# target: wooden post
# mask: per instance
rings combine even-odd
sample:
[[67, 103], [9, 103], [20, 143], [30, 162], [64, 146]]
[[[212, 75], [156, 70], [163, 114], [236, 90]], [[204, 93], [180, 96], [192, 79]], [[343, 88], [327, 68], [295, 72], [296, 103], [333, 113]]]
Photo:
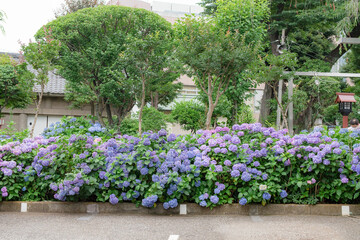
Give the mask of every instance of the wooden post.
[[[282, 78], [279, 82], [278, 91], [278, 98], [279, 102], [277, 106], [277, 112], [276, 125], [278, 130], [280, 129], [281, 123], [281, 110], [280, 105], [282, 102], [282, 90], [283, 82]], [[282, 29], [281, 44], [282, 45], [286, 44], [285, 43], [285, 29]]]
[[293, 78], [292, 76], [289, 80], [288, 87], [288, 98], [289, 102], [288, 115], [288, 126], [289, 134], [292, 135], [293, 135], [293, 98]]
[[343, 116], [343, 123], [342, 128], [348, 128], [348, 116]]

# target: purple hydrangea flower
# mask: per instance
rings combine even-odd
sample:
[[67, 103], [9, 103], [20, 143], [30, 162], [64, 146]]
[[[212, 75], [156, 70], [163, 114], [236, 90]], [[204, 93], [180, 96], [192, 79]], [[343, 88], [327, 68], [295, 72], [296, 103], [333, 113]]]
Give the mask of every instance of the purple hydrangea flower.
[[111, 204], [115, 205], [116, 204], [117, 204], [119, 200], [115, 195], [116, 194], [111, 194], [110, 196], [110, 200], [109, 200]]
[[165, 129], [162, 129], [158, 131], [159, 136], [166, 136], [167, 134], [167, 133]]
[[235, 136], [234, 135], [231, 139], [231, 142], [234, 144], [240, 144], [241, 141], [240, 141], [239, 137]]
[[217, 144], [216, 140], [212, 139], [211, 138], [208, 142], [208, 145], [211, 147], [215, 147]]
[[231, 166], [231, 161], [229, 160], [225, 160], [224, 163], [225, 166]]
[[151, 144], [150, 139], [148, 138], [146, 138], [143, 143], [144, 146], [147, 146]]
[[214, 204], [217, 204], [219, 200], [219, 198], [215, 195], [214, 195], [210, 197], [210, 201]]
[[251, 180], [251, 175], [247, 172], [243, 172], [241, 178], [243, 181], [247, 182]]
[[231, 144], [229, 147], [229, 151], [233, 152], [237, 152], [238, 149], [236, 145]]

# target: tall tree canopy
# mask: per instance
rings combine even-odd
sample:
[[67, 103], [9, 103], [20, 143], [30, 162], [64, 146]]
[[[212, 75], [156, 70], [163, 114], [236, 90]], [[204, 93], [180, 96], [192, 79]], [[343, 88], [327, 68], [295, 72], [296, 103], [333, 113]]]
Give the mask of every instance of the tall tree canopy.
[[12, 109], [17, 108], [24, 108], [31, 103], [32, 99], [32, 93], [33, 83], [32, 81], [33, 75], [26, 67], [26, 63], [19, 63], [14, 60], [12, 60], [10, 56], [6, 55], [0, 55], [0, 113], [0, 117], [1, 119], [3, 109], [6, 108]]
[[[58, 63], [60, 67], [60, 73], [68, 82], [67, 87], [66, 98], [72, 101], [76, 107], [85, 104], [92, 104], [94, 113], [101, 122], [105, 111], [109, 123], [113, 123], [113, 116], [116, 116], [114, 124], [119, 125], [123, 119], [136, 103], [136, 96], [140, 95], [142, 87], [141, 81], [134, 80], [139, 76], [138, 69], [133, 68], [130, 63], [140, 55], [132, 56], [129, 49], [133, 49], [133, 45], [158, 34], [162, 35], [171, 34], [171, 25], [165, 19], [154, 13], [145, 10], [118, 6], [101, 6], [94, 8], [87, 8], [58, 18], [46, 25], [52, 28], [54, 37], [62, 42], [61, 56]], [[147, 70], [153, 74], [146, 73], [147, 81], [152, 81], [162, 74], [167, 69], [152, 65]], [[164, 57], [164, 52], [156, 50], [158, 46], [154, 46], [152, 54], [158, 57]], [[172, 49], [168, 47], [168, 55], [172, 53]], [[177, 77], [173, 75], [173, 81]], [[39, 32], [36, 36], [41, 36]]]
[[[358, 24], [356, 14], [359, 9], [351, 7], [357, 0], [346, 1], [344, 0], [335, 1], [303, 0], [292, 1], [276, 0], [269, 0], [270, 13], [270, 17], [267, 29], [267, 37], [264, 42], [263, 55], [270, 54], [279, 55], [279, 49], [282, 31], [284, 28], [286, 37], [284, 46], [289, 51], [297, 54], [298, 66], [292, 70], [309, 71], [330, 71], [331, 67], [346, 50], [343, 45], [336, 45], [336, 40], [342, 32], [349, 36], [356, 36]], [[324, 107], [317, 103], [324, 97], [320, 94], [330, 95], [332, 91], [340, 90], [335, 87], [340, 84], [328, 85], [318, 85], [325, 90], [318, 90], [318, 87], [312, 88], [308, 88], [308, 82], [313, 82], [317, 79], [312, 79], [308, 78], [295, 78], [294, 100], [297, 102], [297, 107], [302, 106], [304, 109], [297, 109], [295, 118], [299, 129], [311, 127], [315, 120], [312, 116], [321, 116]], [[273, 89], [277, 89], [276, 81], [266, 84], [261, 105], [261, 121], [273, 119], [273, 105], [275, 97]], [[216, 11], [212, 14], [215, 18], [222, 1], [216, 0]], [[337, 23], [350, 18], [350, 23], [341, 25]], [[324, 78], [319, 78], [320, 81], [329, 81]], [[211, 0], [203, 0], [202, 3], [207, 3]], [[335, 88], [326, 88], [331, 85]], [[330, 81], [338, 81], [335, 78]], [[238, 15], [236, 18], [242, 19]], [[283, 90], [286, 89], [284, 84]], [[287, 97], [285, 93], [283, 97]]]
[[212, 115], [215, 108], [218, 103], [220, 98], [229, 87], [231, 80], [237, 77], [255, 57], [256, 49], [253, 45], [245, 43], [245, 36], [240, 34], [239, 31], [225, 31], [220, 27], [212, 19], [188, 17], [175, 26], [179, 43], [177, 50], [177, 55], [187, 68], [187, 72], [189, 76], [193, 76], [196, 84], [208, 97], [208, 103], [207, 116], [205, 125], [208, 130], [210, 128]]

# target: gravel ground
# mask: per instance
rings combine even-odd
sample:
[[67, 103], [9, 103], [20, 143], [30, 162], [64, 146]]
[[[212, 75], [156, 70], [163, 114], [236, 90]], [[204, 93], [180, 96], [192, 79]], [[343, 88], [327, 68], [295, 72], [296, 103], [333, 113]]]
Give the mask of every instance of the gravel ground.
[[145, 216], [139, 215], [71, 214], [26, 213], [0, 212], [0, 240], [12, 239], [44, 239], [48, 240], [55, 239], [119, 239], [130, 240], [134, 239], [159, 240], [177, 239], [174, 235], [179, 235], [179, 240], [192, 239], [220, 240], [233, 239], [290, 240], [360, 240], [360, 217], [301, 216], [178, 216]]

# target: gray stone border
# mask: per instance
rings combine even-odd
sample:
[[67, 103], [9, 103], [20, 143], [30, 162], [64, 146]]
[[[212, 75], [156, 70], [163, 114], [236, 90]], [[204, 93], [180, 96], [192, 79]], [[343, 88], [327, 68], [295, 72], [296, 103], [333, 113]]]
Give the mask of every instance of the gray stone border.
[[156, 207], [151, 209], [140, 206], [137, 208], [135, 204], [129, 203], [120, 203], [112, 206], [110, 203], [86, 202], [73, 203], [71, 202], [59, 202], [51, 201], [33, 202], [11, 201], [0, 202], [0, 212], [26, 212], [49, 213], [94, 213], [117, 214], [130, 214], [153, 215], [176, 215], [180, 214], [195, 215], [311, 215], [334, 216], [360, 215], [360, 204], [325, 204], [309, 205], [287, 204], [269, 204], [265, 206], [253, 204], [242, 206], [238, 204], [232, 204], [224, 205], [211, 209], [202, 207], [197, 204], [193, 203], [182, 204], [176, 208], [165, 210], [161, 204], [156, 205]]

